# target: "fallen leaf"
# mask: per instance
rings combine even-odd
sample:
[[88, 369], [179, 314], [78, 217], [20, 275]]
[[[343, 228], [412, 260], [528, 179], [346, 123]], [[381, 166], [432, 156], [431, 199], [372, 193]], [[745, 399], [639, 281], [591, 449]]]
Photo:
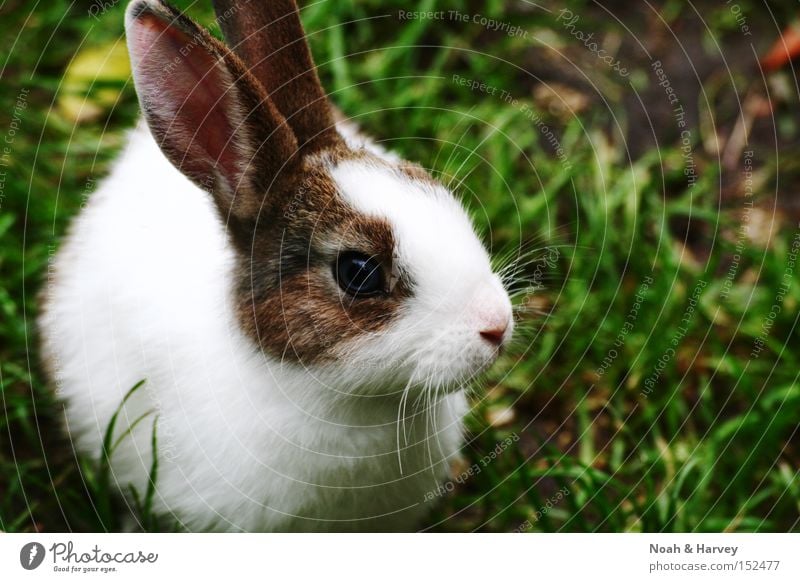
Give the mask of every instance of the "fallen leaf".
[[536, 102], [541, 108], [545, 109], [551, 114], [560, 119], [568, 119], [580, 113], [586, 109], [590, 103], [589, 99], [586, 95], [575, 89], [567, 85], [560, 83], [544, 83], [537, 86], [533, 91], [533, 95]]
[[510, 424], [516, 419], [516, 414], [513, 408], [502, 406], [495, 406], [487, 409], [486, 416], [487, 421], [493, 428], [499, 428]]
[[766, 72], [773, 71], [781, 68], [800, 54], [800, 25], [794, 24], [784, 30], [780, 37], [775, 41], [768, 52], [761, 60], [761, 65]]
[[58, 109], [65, 118], [74, 123], [84, 123], [98, 119], [118, 101], [124, 82], [129, 79], [131, 73], [128, 55], [124, 42], [118, 41], [103, 45], [89, 47], [79, 52], [70, 63], [65, 72], [58, 100]]

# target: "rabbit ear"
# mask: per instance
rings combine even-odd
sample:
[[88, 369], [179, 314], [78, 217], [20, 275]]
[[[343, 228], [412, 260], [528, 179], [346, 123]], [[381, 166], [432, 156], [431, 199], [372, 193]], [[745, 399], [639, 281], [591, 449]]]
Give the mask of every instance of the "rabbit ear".
[[156, 0], [140, 0], [130, 4], [126, 16], [126, 34], [134, 72], [134, 80], [145, 117], [161, 149], [173, 164], [203, 189], [211, 191], [225, 220], [252, 223], [263, 205], [267, 191], [276, 187], [276, 181], [292, 176], [297, 162], [297, 142], [285, 119], [239, 59], [203, 29], [170, 7]]
[[319, 80], [300, 20], [295, 0], [213, 0], [218, 21], [229, 46], [240, 57], [263, 86], [293, 129], [303, 152], [311, 152], [344, 144], [337, 131], [329, 102]]

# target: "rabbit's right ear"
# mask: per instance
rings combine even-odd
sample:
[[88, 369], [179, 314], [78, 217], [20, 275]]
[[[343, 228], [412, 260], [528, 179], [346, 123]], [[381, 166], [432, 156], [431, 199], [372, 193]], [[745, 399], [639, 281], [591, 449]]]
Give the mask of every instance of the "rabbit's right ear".
[[278, 109], [286, 118], [295, 133], [300, 148], [306, 153], [345, 145], [337, 129], [329, 101], [319, 79], [300, 19], [296, 0], [213, 0], [218, 22], [229, 46], [242, 60], [269, 94]]
[[172, 8], [156, 0], [137, 0], [129, 5], [126, 15], [126, 32], [136, 88], [145, 117], [161, 149], [172, 163], [199, 186], [212, 193], [224, 218], [235, 231], [237, 223], [251, 224], [261, 210], [268, 192], [282, 180], [293, 175], [297, 162], [297, 142], [290, 127], [261, 87], [235, 55], [203, 29]]

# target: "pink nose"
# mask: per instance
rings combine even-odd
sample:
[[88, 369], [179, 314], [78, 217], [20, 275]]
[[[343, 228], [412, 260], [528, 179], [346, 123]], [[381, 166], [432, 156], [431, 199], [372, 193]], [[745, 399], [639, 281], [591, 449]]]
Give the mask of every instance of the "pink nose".
[[479, 332], [482, 337], [494, 346], [499, 346], [502, 344], [507, 328], [507, 324], [503, 324]]

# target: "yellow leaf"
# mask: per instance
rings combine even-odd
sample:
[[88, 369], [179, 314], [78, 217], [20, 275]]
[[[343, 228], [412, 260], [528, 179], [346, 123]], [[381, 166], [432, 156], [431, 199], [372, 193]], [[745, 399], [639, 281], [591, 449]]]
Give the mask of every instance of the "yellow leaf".
[[87, 47], [76, 55], [65, 71], [58, 103], [59, 112], [71, 122], [78, 123], [94, 120], [100, 117], [118, 101], [122, 88], [108, 87], [108, 83], [118, 82], [121, 86], [131, 76], [130, 65], [125, 44], [122, 40], [98, 46]]

